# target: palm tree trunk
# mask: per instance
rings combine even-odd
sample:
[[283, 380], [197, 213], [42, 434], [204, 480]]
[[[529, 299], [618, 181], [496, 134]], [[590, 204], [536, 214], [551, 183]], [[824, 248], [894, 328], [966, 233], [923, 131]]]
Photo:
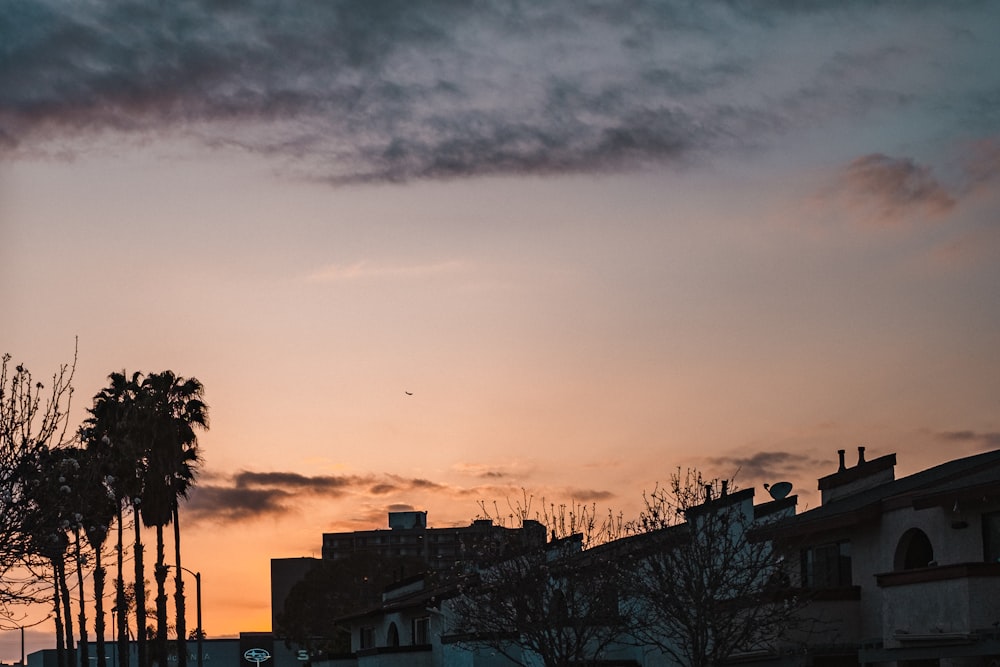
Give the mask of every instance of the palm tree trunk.
[[106, 571], [102, 563], [101, 554], [101, 545], [94, 545], [95, 557], [95, 567], [93, 575], [93, 581], [95, 596], [95, 627], [97, 662], [97, 667], [107, 667], [105, 639], [105, 622], [103, 605]]
[[64, 625], [64, 631], [66, 639], [66, 649], [67, 653], [66, 662], [67, 667], [71, 666], [75, 652], [74, 632], [71, 611], [71, 598], [68, 586], [65, 563], [65, 558], [61, 557], [58, 562], [59, 571], [57, 576], [63, 607]]
[[130, 650], [127, 625], [128, 621], [128, 606], [126, 601], [123, 565], [124, 536], [123, 519], [123, 509], [119, 506], [117, 517], [118, 525], [117, 530], [118, 536], [117, 551], [116, 603], [117, 617], [116, 622], [118, 667], [130, 667]]
[[68, 667], [66, 663], [66, 654], [64, 634], [64, 629], [62, 619], [61, 596], [61, 588], [58, 583], [59, 579], [58, 569], [55, 559], [52, 560], [53, 578], [53, 604], [55, 620], [56, 638], [56, 654], [58, 667]]
[[147, 660], [146, 629], [145, 590], [143, 552], [143, 547], [141, 539], [141, 519], [138, 507], [134, 507], [135, 536], [134, 551], [134, 562], [135, 580], [134, 585], [136, 628], [137, 659], [139, 667], [150, 667]]
[[186, 624], [184, 586], [182, 576], [179, 519], [179, 511], [176, 504], [173, 510], [173, 521], [176, 574], [175, 581], [175, 609], [176, 617], [175, 624], [177, 636], [177, 645], [178, 667], [187, 667]]
[[79, 645], [79, 655], [80, 667], [89, 667], [89, 646], [87, 630], [87, 621], [84, 580], [84, 568], [79, 527], [74, 527], [74, 536], [75, 540], [74, 555], [76, 565], [79, 605], [79, 612], [78, 617], [80, 638]]
[[156, 557], [155, 576], [157, 587], [157, 595], [155, 601], [157, 630], [156, 631], [154, 650], [154, 658], [159, 667], [166, 667], [167, 663], [167, 596], [165, 586], [168, 569], [165, 564], [165, 554], [162, 524], [157, 524], [156, 528], [157, 552]]

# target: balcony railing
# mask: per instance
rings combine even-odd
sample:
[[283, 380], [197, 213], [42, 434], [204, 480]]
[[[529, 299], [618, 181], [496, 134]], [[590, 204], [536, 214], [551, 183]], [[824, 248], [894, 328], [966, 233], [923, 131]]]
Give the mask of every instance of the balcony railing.
[[961, 643], [974, 639], [978, 629], [990, 627], [996, 621], [997, 601], [1000, 597], [1000, 564], [988, 563], [963, 563], [953, 565], [935, 566], [876, 575], [877, 584], [882, 590], [883, 637], [886, 648], [933, 644]]

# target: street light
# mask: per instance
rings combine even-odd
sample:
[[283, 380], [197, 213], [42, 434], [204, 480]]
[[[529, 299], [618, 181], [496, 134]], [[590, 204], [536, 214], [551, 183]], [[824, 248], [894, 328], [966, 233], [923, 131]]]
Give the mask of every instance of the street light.
[[20, 625], [7, 629], [18, 629], [20, 632], [20, 651], [21, 649], [20, 663], [21, 667], [26, 667], [25, 644], [25, 628], [32, 628], [41, 624], [49, 620], [51, 616], [46, 614], [46, 617], [28, 625]]
[[[196, 590], [197, 650], [197, 667], [203, 667], [203, 638], [202, 619], [201, 596], [201, 573], [193, 571], [183, 566], [179, 566], [181, 570], [194, 576], [196, 583]], [[166, 565], [167, 568], [172, 567], [179, 567], [175, 565]]]

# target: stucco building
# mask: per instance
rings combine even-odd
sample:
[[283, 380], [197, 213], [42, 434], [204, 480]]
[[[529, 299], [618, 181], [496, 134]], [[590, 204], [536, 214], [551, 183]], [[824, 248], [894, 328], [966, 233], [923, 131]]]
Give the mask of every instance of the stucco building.
[[[786, 573], [791, 589], [809, 601], [800, 612], [803, 622], [779, 644], [737, 655], [731, 662], [748, 665], [823, 667], [870, 664], [891, 667], [995, 667], [1000, 664], [1000, 450], [957, 459], [896, 480], [894, 453], [867, 460], [862, 446], [854, 463], [848, 465], [845, 451], [839, 451], [840, 467], [817, 480], [822, 499], [820, 507], [794, 514], [795, 497], [753, 505], [753, 490], [743, 490], [729, 501], [748, 504], [755, 516], [782, 515], [774, 525], [774, 539], [787, 552]], [[385, 593], [382, 606], [349, 619], [355, 636], [352, 641], [357, 667], [484, 665], [491, 667], [513, 664], [488, 650], [464, 651], [447, 635], [448, 600], [454, 589], [428, 587], [419, 577]], [[600, 664], [658, 667], [672, 664], [660, 651], [623, 639], [621, 645], [605, 652]], [[624, 542], [607, 546], [610, 550], [633, 548]]]

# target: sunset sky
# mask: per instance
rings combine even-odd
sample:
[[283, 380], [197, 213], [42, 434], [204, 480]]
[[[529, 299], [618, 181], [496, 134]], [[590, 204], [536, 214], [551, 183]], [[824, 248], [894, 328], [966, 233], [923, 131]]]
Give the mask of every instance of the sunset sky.
[[[389, 509], [427, 509], [431, 526], [465, 525], [488, 503], [534, 494], [535, 502], [593, 502], [634, 516], [646, 491], [681, 466], [735, 478], [741, 488], [785, 479], [795, 484], [800, 510], [817, 504], [816, 478], [836, 470], [836, 449], [867, 445], [870, 457], [897, 452], [897, 476], [1000, 444], [1000, 2], [929, 2], [779, 2], [377, 2], [297, 3], [180, 1], [167, 3], [10, 0], [0, 9], [0, 348], [43, 378], [71, 359], [78, 338], [74, 425], [113, 370], [172, 371], [204, 382], [212, 427], [200, 439], [204, 462], [198, 485], [182, 509], [186, 567], [203, 572], [205, 628], [211, 637], [270, 628], [269, 559], [319, 555], [322, 532], [385, 527]], [[0, 631], [0, 660], [18, 659], [19, 637]], [[29, 650], [55, 644], [48, 626], [29, 634]]]

